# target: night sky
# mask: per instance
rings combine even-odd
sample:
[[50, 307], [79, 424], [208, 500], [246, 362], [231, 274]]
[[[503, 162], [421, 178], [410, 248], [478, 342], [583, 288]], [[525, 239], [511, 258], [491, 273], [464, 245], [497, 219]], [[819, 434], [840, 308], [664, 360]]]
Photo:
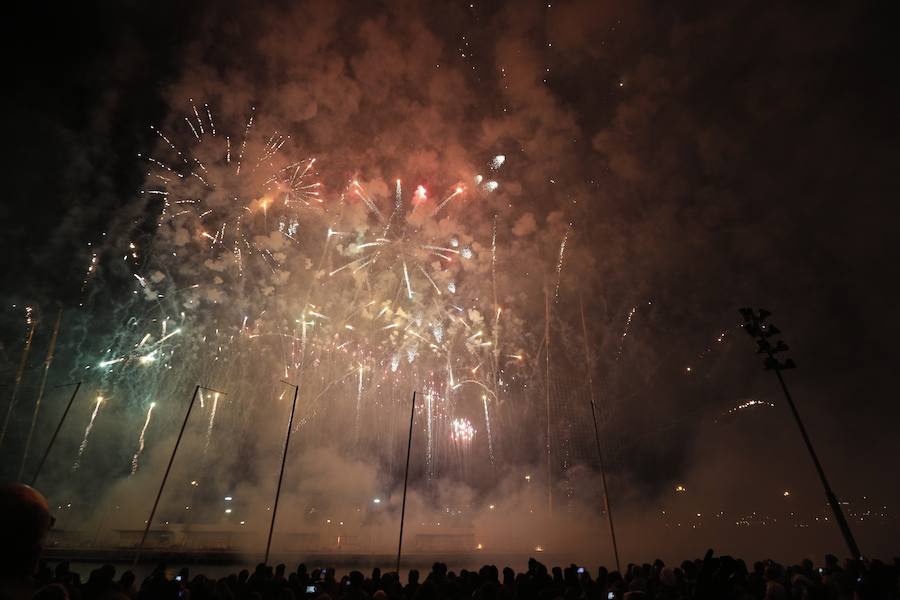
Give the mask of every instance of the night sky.
[[[0, 205], [3, 394], [8, 394], [22, 345], [24, 305], [41, 316], [31, 368], [38, 369], [58, 305], [85, 329], [130, 295], [134, 283], [120, 258], [126, 240], [149, 235], [156, 207], [140, 198], [147, 168], [136, 156], [153, 152], [159, 141], [149, 124], [175, 124], [189, 109], [189, 98], [215, 104], [225, 120], [251, 106], [291, 134], [293, 146], [320, 160], [323, 185], [333, 193], [355, 172], [373, 181], [398, 177], [444, 184], [496, 154], [507, 156], [499, 190], [515, 237], [534, 235], [535, 259], [510, 260], [502, 266], [510, 281], [536, 279], [517, 298], [526, 314], [543, 315], [542, 277], [553, 272], [560, 239], [572, 222], [561, 284], [560, 321], [580, 333], [578, 298], [583, 297], [592, 338], [605, 366], [598, 367], [618, 451], [612, 464], [627, 513], [650, 515], [671, 504], [674, 483], [703, 489], [703, 512], [742, 503], [777, 513], [785, 489], [808, 514], [822, 510], [823, 495], [773, 375], [763, 371], [754, 343], [738, 329], [740, 306], [768, 307], [799, 369], [785, 374], [837, 493], [851, 502], [887, 506], [884, 526], [859, 529], [860, 545], [886, 555], [896, 549], [900, 503], [898, 409], [894, 381], [900, 320], [897, 311], [897, 84], [890, 29], [897, 18], [875, 3], [791, 3], [766, 6], [753, 2], [690, 4], [549, 0], [542, 2], [274, 2], [118, 2], [15, 7], [4, 21], [3, 199]], [[87, 293], [81, 285], [94, 248], [100, 251], [100, 268]], [[776, 404], [726, 418], [720, 416], [750, 398]], [[814, 550], [844, 550], [835, 527]], [[61, 354], [83, 351], [63, 337]], [[581, 342], [561, 326], [562, 344]], [[626, 345], [620, 342], [632, 306]]]

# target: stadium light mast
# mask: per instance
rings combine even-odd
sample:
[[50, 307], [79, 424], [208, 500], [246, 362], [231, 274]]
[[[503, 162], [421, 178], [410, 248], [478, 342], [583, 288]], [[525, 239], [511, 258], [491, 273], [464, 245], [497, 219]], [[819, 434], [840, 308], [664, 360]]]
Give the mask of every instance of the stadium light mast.
[[773, 344], [769, 339], [782, 333], [774, 324], [766, 323], [766, 319], [771, 315], [770, 311], [760, 308], [757, 314], [753, 308], [747, 307], [739, 310], [744, 319], [743, 327], [747, 334], [754, 338], [758, 346], [757, 354], [766, 354], [764, 362], [765, 369], [774, 371], [817, 472], [836, 520], [847, 545], [854, 559], [862, 559], [860, 551], [838, 500], [832, 489], [812, 444], [797, 408], [793, 400], [782, 374], [783, 370], [796, 368], [794, 361], [788, 357], [783, 363], [777, 358], [776, 354], [788, 351], [790, 347], [780, 339]]

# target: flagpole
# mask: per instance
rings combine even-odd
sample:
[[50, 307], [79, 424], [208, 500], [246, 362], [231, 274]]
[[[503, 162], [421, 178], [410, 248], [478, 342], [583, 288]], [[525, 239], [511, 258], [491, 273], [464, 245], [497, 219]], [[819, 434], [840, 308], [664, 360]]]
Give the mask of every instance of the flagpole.
[[592, 367], [590, 359], [586, 323], [581, 295], [579, 293], [579, 302], [583, 334], [585, 359], [587, 364], [587, 370], [590, 398], [590, 404], [600, 469], [601, 479], [604, 495], [604, 501], [607, 518], [610, 531], [617, 571], [621, 572], [619, 555], [613, 520], [612, 512], [607, 483], [605, 465], [600, 441], [599, 428], [597, 420], [592, 377]]
[[283, 381], [281, 382], [294, 388], [293, 400], [286, 437], [284, 445], [281, 467], [278, 481], [267, 542], [264, 560], [264, 564], [268, 564], [271, 544], [278, 506], [285, 467], [292, 427], [297, 401], [299, 386]]
[[415, 409], [416, 393], [414, 390], [412, 398], [412, 404], [410, 416], [410, 422], [406, 463], [402, 503], [400, 530], [396, 566], [396, 570], [399, 578], [402, 549], [403, 534], [405, 518], [405, 513], [407, 493], [410, 460]]
[[75, 390], [74, 390], [59, 422], [38, 465], [30, 484], [31, 487], [34, 487], [52, 447], [54, 444], [72, 405], [80, 389], [82, 382], [78, 381], [75, 385]]

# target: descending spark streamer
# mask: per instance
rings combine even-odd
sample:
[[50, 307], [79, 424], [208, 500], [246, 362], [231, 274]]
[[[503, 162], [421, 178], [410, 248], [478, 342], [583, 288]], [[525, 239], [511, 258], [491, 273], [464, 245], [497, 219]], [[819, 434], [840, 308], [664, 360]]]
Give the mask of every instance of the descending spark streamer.
[[564, 257], [568, 238], [574, 224], [570, 222], [568, 225], [559, 248], [558, 259], [556, 269], [556, 282], [554, 296], [554, 301], [558, 304], [559, 296], [559, 290], [561, 281], [561, 277], [564, 261]]
[[433, 429], [434, 397], [435, 395], [433, 390], [429, 390], [426, 394], [426, 433], [427, 437], [426, 444], [426, 475], [428, 479], [434, 479], [434, 446]]
[[139, 435], [137, 450], [133, 456], [132, 461], [131, 475], [135, 474], [139, 465], [139, 459], [145, 447], [145, 435], [151, 420], [152, 411], [155, 405], [155, 402], [151, 402], [148, 409], [145, 421]]
[[[775, 407], [775, 404], [771, 402], [752, 399], [750, 399], [735, 406], [722, 413], [719, 418], [725, 417], [755, 407], [766, 406], [771, 407]], [[719, 421], [718, 417], [715, 422]]]
[[204, 448], [204, 456], [208, 453], [213, 431], [216, 416], [219, 397], [219, 392], [213, 392], [213, 403], [211, 408], [207, 427]]
[[482, 398], [484, 413], [485, 425], [488, 443], [489, 459], [493, 465], [495, 460], [491, 428], [491, 422], [489, 414], [487, 395], [483, 394]]
[[433, 212], [435, 215], [441, 211], [452, 199], [462, 194], [465, 189], [461, 186], [457, 186], [435, 209]]
[[[731, 330], [742, 327], [740, 323], [732, 328], [727, 328], [721, 331], [714, 341], [714, 343], [710, 343], [705, 349], [697, 354], [697, 361], [703, 361], [712, 351], [715, 344], [721, 344], [725, 342], [727, 336]], [[685, 367], [685, 373], [689, 374], [693, 372], [694, 368], [691, 364]]]
[[632, 320], [637, 309], [637, 306], [633, 306], [629, 311], [626, 320], [623, 330], [623, 332], [620, 338], [617, 346], [616, 357], [616, 361], [618, 361], [623, 351], [626, 338], [627, 337]]
[[80, 293], [82, 296], [78, 306], [83, 306], [84, 295], [90, 282], [96, 273], [99, 261], [98, 253], [95, 250], [92, 254], [90, 262], [83, 278]]
[[462, 446], [466, 446], [470, 444], [474, 438], [476, 431], [475, 429], [469, 420], [464, 418], [455, 418], [451, 423], [451, 440]]
[[358, 369], [358, 380], [357, 389], [356, 408], [355, 431], [357, 440], [359, 439], [361, 423], [362, 400], [363, 394], [363, 372], [364, 368], [361, 364]]
[[80, 467], [80, 461], [87, 446], [90, 434], [104, 398], [102, 396], [98, 396], [96, 400], [96, 404], [91, 416], [90, 420], [85, 430], [83, 438], [79, 447], [75, 461], [72, 468], [73, 471], [77, 471]]
[[383, 215], [374, 202], [368, 195], [356, 179], [352, 183], [353, 192], [362, 200], [370, 211], [377, 216], [380, 222], [384, 223], [384, 219]]

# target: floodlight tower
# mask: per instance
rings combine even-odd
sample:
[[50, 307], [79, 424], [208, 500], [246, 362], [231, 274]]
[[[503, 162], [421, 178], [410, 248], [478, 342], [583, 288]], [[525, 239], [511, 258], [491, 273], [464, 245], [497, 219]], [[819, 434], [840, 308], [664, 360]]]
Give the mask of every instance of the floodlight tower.
[[783, 370], [796, 368], [794, 361], [788, 358], [782, 362], [775, 355], [789, 350], [789, 346], [780, 339], [774, 343], [769, 339], [781, 333], [774, 324], [766, 323], [766, 319], [771, 315], [770, 311], [760, 308], [757, 314], [753, 308], [746, 307], [739, 310], [744, 319], [743, 327], [747, 334], [754, 338], [758, 346], [757, 354], [766, 354], [764, 362], [765, 369], [774, 371], [776, 375], [804, 442], [810, 455], [824, 489], [828, 500], [846, 543], [854, 559], [861, 559], [862, 557], [839, 502], [829, 483], [809, 437], [803, 422], [791, 396], [782, 374]]

